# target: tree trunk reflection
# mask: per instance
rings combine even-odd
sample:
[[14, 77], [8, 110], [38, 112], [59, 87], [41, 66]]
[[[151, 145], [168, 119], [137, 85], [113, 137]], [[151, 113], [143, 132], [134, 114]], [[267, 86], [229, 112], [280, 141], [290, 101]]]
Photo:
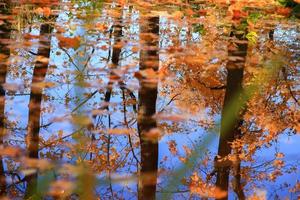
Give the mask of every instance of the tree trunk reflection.
[[[38, 84], [44, 82], [48, 67], [49, 62], [48, 60], [50, 56], [51, 38], [51, 34], [53, 27], [48, 24], [42, 24], [40, 30], [40, 45], [38, 51], [38, 56], [41, 56], [41, 58], [45, 58], [47, 59], [38, 60], [36, 61], [33, 73], [32, 83], [30, 95], [29, 110], [29, 115], [27, 133], [27, 139], [28, 158], [38, 159], [39, 141], [40, 123], [41, 107], [43, 87]], [[38, 176], [37, 172], [32, 174], [25, 177], [28, 185], [27, 186], [25, 194], [25, 199], [27, 199], [37, 192], [37, 180]]]
[[[158, 160], [158, 139], [155, 137], [148, 138], [147, 133], [152, 129], [157, 127], [157, 123], [153, 116], [156, 112], [157, 86], [157, 82], [153, 83], [150, 83], [149, 80], [144, 79], [140, 79], [140, 87], [138, 95], [139, 97], [138, 106], [138, 131], [140, 139], [141, 155], [141, 166], [139, 180], [138, 199], [142, 200], [149, 199], [155, 199], [157, 178]], [[159, 44], [158, 40], [159, 32], [159, 17], [152, 17], [147, 20], [148, 24], [142, 26], [141, 31], [142, 34], [150, 34], [154, 37], [146, 37], [143, 41], [145, 46], [142, 49], [140, 55], [140, 70], [151, 69], [151, 68], [155, 71], [157, 71], [159, 66], [159, 57], [158, 50]]]
[[[232, 36], [240, 41], [234, 42], [236, 46], [234, 47], [229, 47], [228, 53], [229, 55], [229, 60], [227, 64], [227, 85], [223, 107], [222, 113], [221, 126], [221, 131], [219, 141], [218, 156], [221, 156], [216, 163], [216, 167], [217, 177], [216, 186], [224, 191], [228, 191], [230, 169], [232, 164], [226, 157], [232, 152], [231, 143], [236, 138], [241, 136], [240, 124], [241, 126], [242, 120], [240, 114], [242, 109], [239, 103], [242, 91], [242, 84], [243, 78], [244, 68], [247, 52], [248, 45], [242, 35], [236, 34], [233, 30]], [[228, 110], [227, 107], [235, 100], [235, 107]], [[233, 118], [231, 119], [225, 119], [224, 115], [225, 116], [229, 116], [227, 112], [234, 112], [229, 115]], [[240, 174], [235, 174], [237, 175], [236, 179], [240, 181]], [[240, 167], [240, 162], [236, 163], [238, 170]], [[225, 197], [220, 199], [227, 199], [228, 196]], [[241, 197], [243, 196], [241, 192], [239, 192]]]
[[[2, 146], [4, 145], [5, 127], [5, 94], [6, 92], [3, 86], [6, 82], [6, 78], [8, 65], [10, 54], [10, 50], [5, 41], [10, 39], [11, 29], [11, 24], [7, 18], [5, 21], [4, 19], [2, 23], [0, 26], [0, 53], [3, 58], [1, 59], [0, 66], [0, 145]], [[6, 178], [5, 174], [3, 157], [1, 155], [0, 157], [0, 197], [4, 196], [6, 193]], [[5, 16], [9, 16], [10, 14], [10, 1], [6, 1], [6, 5], [4, 3], [0, 5], [0, 11], [1, 15]]]

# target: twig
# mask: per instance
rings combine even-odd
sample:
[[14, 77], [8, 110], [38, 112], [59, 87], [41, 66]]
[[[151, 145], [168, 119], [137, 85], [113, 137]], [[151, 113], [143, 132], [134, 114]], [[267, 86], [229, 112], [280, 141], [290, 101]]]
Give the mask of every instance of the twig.
[[[125, 95], [124, 90], [122, 90], [123, 103], [124, 115], [123, 114], [124, 118], [124, 122], [127, 128], [129, 129], [129, 126], [127, 120], [126, 114], [126, 110]], [[140, 164], [140, 162], [135, 154], [133, 147], [131, 137], [129, 133], [128, 135], [128, 139], [131, 150], [132, 153], [135, 160], [136, 160], [137, 164]]]
[[92, 93], [83, 101], [76, 107], [73, 109], [71, 113], [74, 113], [76, 111], [89, 100], [99, 91], [97, 90], [96, 90]]
[[78, 71], [80, 71], [79, 66], [78, 68], [77, 63], [76, 65], [73, 59], [65, 48], [61, 48], [65, 53], [68, 57], [70, 61], [75, 67]]
[[42, 147], [39, 148], [39, 151], [43, 149], [51, 146], [56, 143], [65, 139], [75, 134], [83, 129], [85, 127], [82, 127], [77, 130], [71, 133], [70, 134], [60, 138], [54, 141], [52, 141], [52, 142], [47, 144]]
[[164, 111], [166, 107], [170, 105], [175, 99], [176, 97], [180, 95], [179, 93], [177, 94], [175, 94], [169, 101], [158, 113], [160, 113]]

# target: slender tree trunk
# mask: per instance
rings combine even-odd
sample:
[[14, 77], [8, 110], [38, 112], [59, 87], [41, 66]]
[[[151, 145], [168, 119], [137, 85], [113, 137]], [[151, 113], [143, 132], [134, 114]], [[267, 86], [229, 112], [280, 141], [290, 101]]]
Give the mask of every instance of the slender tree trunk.
[[[113, 48], [112, 59], [113, 69], [117, 68], [119, 64], [120, 57], [121, 51], [122, 50], [119, 44], [121, 42], [122, 36], [122, 27], [121, 23], [122, 19], [122, 10], [120, 13], [120, 17], [116, 20], [114, 25], [113, 26], [114, 43]], [[113, 85], [114, 73], [112, 72], [111, 71], [106, 93], [105, 94], [105, 102], [109, 102], [111, 97]], [[108, 110], [108, 107], [107, 108]]]
[[[110, 33], [110, 40], [112, 39], [111, 37], [113, 34], [114, 41], [112, 50], [111, 60], [113, 65], [111, 71], [109, 75], [109, 81], [104, 96], [104, 100], [106, 104], [103, 108], [104, 109], [109, 110], [109, 106], [108, 103], [110, 102], [113, 90], [114, 78], [115, 74], [112, 70], [118, 68], [120, 59], [120, 56], [122, 49], [119, 45], [122, 39], [122, 27], [123, 29], [122, 22], [122, 7], [118, 7], [120, 10], [120, 16], [116, 18], [116, 19]], [[107, 167], [109, 171], [109, 178], [110, 182], [109, 184], [109, 188], [111, 192], [111, 198], [114, 199], [113, 186], [112, 188], [111, 176], [110, 169], [111, 171], [110, 160], [110, 153], [111, 141], [111, 137], [109, 134], [107, 137]], [[112, 115], [108, 114], [108, 128], [111, 128], [111, 116]], [[108, 59], [110, 60], [110, 53]], [[95, 137], [93, 133], [92, 137]]]
[[[138, 132], [140, 137], [141, 155], [141, 166], [139, 179], [138, 198], [140, 200], [151, 200], [155, 199], [156, 191], [157, 176], [158, 162], [158, 138], [147, 138], [145, 134], [152, 129], [157, 127], [157, 123], [153, 116], [156, 112], [157, 88], [157, 83], [147, 83], [147, 80], [140, 79], [140, 87], [138, 95], [139, 96], [138, 119]], [[140, 70], [143, 70], [151, 68], [157, 72], [159, 65], [159, 55], [158, 53], [159, 43], [158, 39], [159, 35], [159, 17], [152, 17], [146, 20], [148, 21], [143, 25], [141, 30], [142, 34], [151, 34], [150, 37], [145, 37], [144, 42], [145, 42], [144, 46], [141, 51], [140, 58]]]
[[[120, 15], [115, 22], [113, 26], [114, 38], [114, 42], [112, 58], [112, 62], [115, 68], [116, 67], [117, 67], [119, 63], [121, 51], [122, 50], [119, 44], [121, 42], [122, 38], [122, 27], [123, 29], [122, 22], [122, 10], [120, 11]], [[124, 8], [120, 8], [122, 9]]]
[[[243, 78], [244, 68], [247, 52], [248, 45], [242, 35], [237, 35], [233, 29], [232, 36], [240, 41], [235, 43], [236, 47], [235, 49], [229, 49], [228, 54], [229, 60], [226, 67], [228, 72], [227, 79], [227, 85], [222, 113], [221, 126], [221, 131], [219, 141], [218, 155], [223, 159], [230, 154], [232, 149], [231, 144], [236, 137], [240, 137], [241, 133], [240, 126], [242, 122], [240, 114], [242, 109], [239, 103], [242, 91], [242, 84]], [[228, 191], [230, 169], [231, 167], [231, 162], [226, 159], [222, 161], [216, 161], [216, 167], [217, 177], [216, 186], [224, 191]], [[236, 102], [234, 107], [228, 110], [228, 105], [231, 105], [234, 100]], [[225, 115], [227, 117], [229, 112], [232, 119], [225, 119]], [[228, 199], [228, 196], [225, 197], [220, 199]]]
[[[3, 86], [6, 82], [6, 78], [10, 54], [10, 50], [4, 40], [9, 41], [11, 33], [11, 24], [8, 19], [4, 19], [2, 24], [0, 26], [0, 53], [2, 57], [0, 61], [0, 146], [4, 145], [5, 127], [5, 90]], [[0, 156], [0, 197], [4, 196], [6, 193], [6, 177], [4, 171], [4, 165], [3, 158], [4, 157]], [[11, 12], [10, 11], [10, 1], [5, 1], [5, 3], [1, 4], [0, 7], [0, 11], [1, 15], [10, 17]]]
[[[32, 83], [30, 96], [29, 109], [29, 115], [27, 133], [27, 139], [26, 137], [27, 142], [28, 156], [30, 158], [38, 159], [39, 142], [40, 122], [41, 108], [42, 96], [43, 88], [37, 84], [44, 82], [46, 75], [48, 67], [50, 54], [51, 40], [51, 34], [53, 27], [49, 24], [41, 24], [40, 35], [40, 45], [38, 51], [38, 56], [46, 58], [43, 62], [39, 60], [36, 61], [33, 73]], [[27, 188], [25, 194], [25, 199], [29, 198], [36, 193], [38, 173], [34, 173], [25, 177], [27, 184]]]

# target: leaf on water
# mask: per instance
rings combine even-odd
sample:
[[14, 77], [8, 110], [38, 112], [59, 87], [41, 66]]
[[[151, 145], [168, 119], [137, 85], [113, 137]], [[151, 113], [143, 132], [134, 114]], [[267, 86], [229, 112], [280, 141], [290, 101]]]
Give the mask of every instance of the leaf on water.
[[100, 49], [105, 51], [109, 49], [107, 45], [104, 45], [100, 46]]
[[56, 86], [57, 85], [53, 82], [36, 82], [38, 83], [33, 83], [32, 86], [36, 88], [52, 88]]
[[64, 27], [57, 25], [55, 28], [58, 34], [59, 33], [65, 33], [67, 31]]
[[137, 46], [133, 46], [131, 50], [133, 53], [137, 53], [139, 51], [139, 47]]
[[175, 115], [159, 114], [157, 114], [153, 116], [154, 118], [158, 120], [169, 121], [179, 122], [184, 121], [188, 119], [188, 117], [184, 115], [177, 115], [173, 114]]
[[103, 32], [107, 31], [108, 27], [107, 24], [103, 23], [96, 23], [95, 25], [95, 29], [99, 31]]
[[7, 55], [0, 53], [0, 62], [5, 61], [7, 60], [8, 56], [9, 55]]
[[155, 185], [157, 184], [157, 174], [152, 172], [145, 172], [147, 173], [142, 173], [139, 175], [141, 180], [142, 180], [143, 187], [144, 186], [148, 186]]
[[7, 83], [3, 84], [4, 89], [6, 89], [8, 91], [17, 91], [21, 89], [22, 89], [21, 85], [14, 83]]
[[49, 7], [45, 7], [41, 8], [43, 7], [39, 7], [33, 11], [35, 12], [35, 13], [41, 16], [43, 16], [47, 18], [51, 15], [52, 12], [50, 8]]
[[292, 9], [288, 7], [279, 7], [280, 8], [277, 8], [276, 12], [279, 16], [280, 15], [287, 17], [290, 16]]
[[251, 45], [253, 45], [257, 43], [258, 36], [256, 32], [253, 31], [249, 32], [246, 36], [246, 37]]
[[29, 168], [33, 168], [38, 169], [42, 171], [48, 170], [52, 168], [52, 165], [48, 160], [44, 159], [38, 159], [26, 158], [21, 162], [23, 163], [25, 167]]
[[38, 35], [34, 35], [29, 33], [25, 33], [24, 35], [23, 33], [23, 38], [27, 40], [35, 39], [39, 39], [39, 36]]
[[89, 117], [80, 115], [72, 115], [72, 122], [77, 125], [80, 126], [87, 126], [91, 124], [92, 124], [91, 119]]
[[92, 116], [106, 115], [109, 114], [109, 111], [105, 109], [95, 109], [93, 110], [92, 111]]
[[109, 134], [118, 135], [129, 135], [133, 133], [134, 133], [134, 129], [120, 129], [114, 128], [116, 129], [108, 129], [107, 133]]
[[47, 64], [49, 63], [49, 58], [47, 57], [41, 56], [37, 56], [35, 59], [36, 62], [39, 62]]
[[158, 36], [156, 34], [150, 33], [142, 33], [141, 32], [140, 37], [143, 42], [150, 41], [154, 41], [158, 39]]
[[3, 156], [16, 157], [20, 155], [21, 154], [21, 150], [18, 148], [10, 146], [4, 147], [2, 146], [0, 149], [0, 155]]
[[[148, 68], [144, 70], [140, 70], [140, 71], [135, 73], [134, 76], [138, 79], [144, 78], [145, 79], [157, 79], [158, 75], [156, 71], [155, 72], [153, 68]], [[151, 65], [152, 62], [150, 61], [146, 63], [147, 66]]]
[[183, 18], [184, 14], [180, 11], [176, 11], [172, 13], [172, 18], [176, 20], [179, 20]]
[[153, 129], [149, 129], [151, 130], [145, 133], [143, 133], [143, 139], [148, 140], [153, 142], [157, 142], [163, 135], [160, 129], [156, 128], [151, 128]]
[[73, 48], [75, 50], [79, 48], [81, 43], [81, 38], [78, 36], [72, 38], [61, 36], [56, 37], [58, 38], [59, 42], [59, 47], [62, 48]]
[[75, 188], [75, 186], [73, 182], [64, 180], [57, 180], [51, 184], [50, 189], [48, 193], [51, 196], [58, 198], [58, 197], [63, 198], [61, 197], [66, 197], [72, 194], [72, 193]]
[[245, 17], [247, 17], [248, 14], [245, 12], [241, 10], [233, 10], [232, 13], [232, 19], [235, 20], [239, 20]]
[[114, 43], [113, 48], [120, 49], [124, 46], [124, 42], [119, 42], [115, 44]]
[[110, 177], [113, 183], [118, 183], [123, 185], [127, 185], [126, 186], [130, 183], [136, 183], [137, 179], [137, 176], [136, 175], [128, 174], [112, 173], [111, 172]]

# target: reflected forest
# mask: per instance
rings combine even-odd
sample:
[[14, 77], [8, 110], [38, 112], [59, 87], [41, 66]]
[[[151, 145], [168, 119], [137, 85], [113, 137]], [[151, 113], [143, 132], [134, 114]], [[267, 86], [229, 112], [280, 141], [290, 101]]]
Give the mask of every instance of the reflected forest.
[[300, 0], [0, 0], [0, 200], [37, 200], [41, 199], [54, 200], [156, 200], [198, 200], [296, 200], [300, 198], [300, 124]]

